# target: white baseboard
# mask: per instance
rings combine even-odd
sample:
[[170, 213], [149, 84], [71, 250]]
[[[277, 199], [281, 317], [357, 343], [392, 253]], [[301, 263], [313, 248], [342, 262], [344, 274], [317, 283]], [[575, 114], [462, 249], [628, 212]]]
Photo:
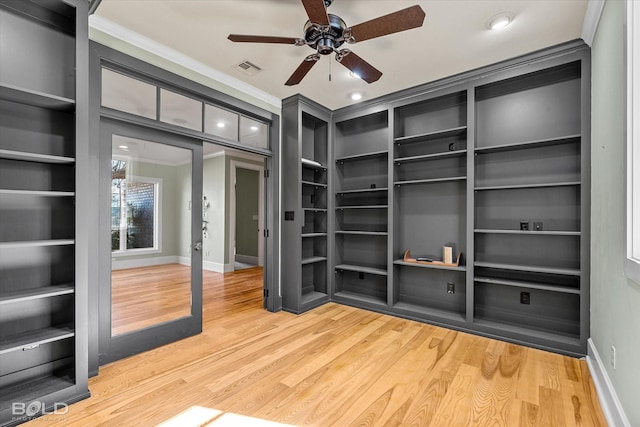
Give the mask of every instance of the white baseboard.
[[607, 422], [610, 426], [631, 427], [629, 422], [618, 398], [612, 383], [606, 371], [603, 363], [591, 338], [588, 341], [588, 351], [586, 359], [589, 369], [592, 378]]
[[136, 259], [126, 259], [120, 258], [116, 260], [112, 260], [112, 270], [117, 270], [133, 268], [137, 268], [153, 266], [170, 264], [179, 263], [179, 257], [173, 256], [165, 256], [161, 257], [155, 257]]
[[[221, 273], [229, 272], [233, 271], [233, 266], [229, 264], [225, 264], [209, 261], [203, 261], [202, 269], [208, 271], [216, 272]], [[187, 265], [187, 266], [191, 265], [191, 258], [187, 257], [179, 257], [179, 263], [183, 265]]]
[[259, 258], [255, 256], [251, 256], [245, 255], [236, 254], [235, 257], [236, 261], [240, 262], [254, 265], [258, 265], [259, 263]]

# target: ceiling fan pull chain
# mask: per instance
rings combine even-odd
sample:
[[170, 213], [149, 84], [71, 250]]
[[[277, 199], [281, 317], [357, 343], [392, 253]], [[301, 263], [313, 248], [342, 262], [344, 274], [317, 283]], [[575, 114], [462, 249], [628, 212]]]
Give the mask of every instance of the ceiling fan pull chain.
[[330, 83], [331, 81], [331, 65], [332, 61], [327, 61], [329, 65], [329, 74], [328, 79]]

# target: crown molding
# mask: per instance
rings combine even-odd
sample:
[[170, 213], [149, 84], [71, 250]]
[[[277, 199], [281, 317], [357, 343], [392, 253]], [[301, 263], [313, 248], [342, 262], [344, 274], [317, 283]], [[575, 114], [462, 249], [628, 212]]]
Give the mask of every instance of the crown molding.
[[581, 36], [585, 43], [591, 47], [593, 42], [606, 0], [587, 0], [587, 8], [584, 19]]
[[127, 44], [143, 50], [159, 57], [166, 61], [173, 63], [217, 82], [277, 108], [281, 108], [281, 100], [278, 98], [240, 80], [204, 64], [190, 57], [140, 34], [130, 30], [103, 17], [94, 14], [89, 17], [89, 27]]

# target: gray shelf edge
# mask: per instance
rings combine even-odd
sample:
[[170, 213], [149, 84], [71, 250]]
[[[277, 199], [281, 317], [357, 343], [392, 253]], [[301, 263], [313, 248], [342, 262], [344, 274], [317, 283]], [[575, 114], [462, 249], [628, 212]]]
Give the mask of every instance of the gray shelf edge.
[[28, 190], [18, 190], [4, 189], [0, 189], [0, 195], [8, 195], [27, 196], [50, 197], [75, 197], [75, 192], [57, 191], [50, 191]]
[[0, 305], [20, 302], [43, 298], [53, 297], [75, 293], [75, 289], [73, 285], [69, 284], [70, 285], [61, 285], [42, 287], [43, 288], [29, 289], [1, 294], [0, 295]]
[[360, 235], [379, 236], [388, 236], [388, 232], [379, 232], [359, 231], [335, 231], [335, 234], [352, 235]]
[[20, 248], [37, 247], [60, 246], [74, 245], [76, 240], [70, 239], [55, 239], [51, 240], [24, 241], [16, 242], [0, 242], [0, 249], [9, 249]]
[[492, 146], [476, 147], [475, 152], [479, 154], [504, 151], [508, 151], [531, 148], [549, 146], [571, 143], [576, 139], [583, 137], [579, 134], [573, 134], [575, 135], [570, 135], [559, 137], [528, 141], [513, 143], [496, 145]]
[[302, 208], [303, 211], [314, 212], [327, 212], [327, 209], [321, 208]]
[[564, 286], [560, 286], [546, 285], [533, 282], [522, 281], [501, 279], [494, 279], [487, 277], [477, 276], [473, 278], [475, 282], [498, 285], [518, 287], [541, 290], [553, 292], [572, 294], [579, 295], [581, 293], [580, 289], [572, 288]]
[[578, 186], [582, 185], [580, 181], [569, 181], [565, 182], [548, 183], [534, 184], [509, 185], [497, 186], [480, 186], [474, 187], [475, 192], [476, 191], [505, 190], [514, 189], [522, 189], [545, 188], [555, 187]]
[[335, 210], [354, 209], [387, 209], [389, 205], [363, 205], [359, 206], [355, 205], [357, 206], [336, 206]]
[[386, 301], [370, 296], [353, 292], [345, 291], [341, 291], [334, 293], [334, 298], [343, 299], [359, 303], [365, 303], [383, 307], [388, 307]]
[[457, 312], [440, 309], [406, 302], [395, 302], [391, 308], [404, 311], [415, 315], [424, 316], [431, 318], [437, 318], [442, 321], [454, 321], [464, 323], [466, 322], [466, 315]]
[[364, 189], [348, 190], [336, 191], [335, 193], [336, 195], [349, 194], [369, 193], [374, 192], [379, 192], [388, 191], [388, 187], [383, 187], [379, 188], [374, 188]]
[[58, 328], [54, 327], [44, 328], [31, 332], [12, 335], [0, 341], [0, 355], [19, 350], [27, 349], [32, 347], [73, 337], [76, 335], [73, 329], [68, 326], [64, 326]]
[[310, 238], [321, 237], [325, 237], [329, 234], [327, 233], [304, 233], [300, 235], [303, 238]]
[[302, 167], [308, 168], [309, 169], [313, 169], [317, 170], [318, 169], [327, 170], [327, 168], [326, 166], [321, 164], [317, 165], [308, 163], [301, 159], [300, 164], [301, 162]]
[[466, 181], [466, 176], [459, 176], [457, 177], [439, 178], [429, 179], [415, 180], [399, 181], [395, 181], [394, 184], [396, 186], [408, 185], [417, 184], [421, 184], [442, 183], [449, 182]]
[[465, 149], [463, 150], [449, 151], [440, 153], [420, 155], [407, 157], [395, 158], [393, 159], [394, 163], [399, 164], [407, 163], [412, 162], [427, 161], [444, 159], [460, 157], [464, 156], [469, 151]]
[[303, 185], [316, 187], [321, 188], [327, 188], [328, 186], [327, 184], [317, 183], [309, 181], [301, 181], [302, 186]]
[[4, 159], [13, 160], [28, 161], [41, 163], [58, 164], [70, 164], [75, 163], [75, 158], [69, 157], [51, 155], [36, 153], [8, 150], [0, 149], [0, 158]]
[[335, 159], [335, 163], [342, 163], [351, 161], [355, 161], [368, 159], [388, 155], [388, 149], [379, 151], [354, 155], [340, 157]]
[[42, 92], [16, 86], [4, 83], [0, 83], [0, 99], [4, 100], [28, 105], [43, 108], [66, 111], [72, 110], [75, 106], [75, 100], [61, 96], [49, 94]]
[[496, 331], [509, 332], [507, 333], [516, 334], [525, 337], [540, 339], [563, 344], [578, 348], [580, 347], [580, 338], [538, 329], [528, 328], [525, 327], [498, 321], [479, 318], [474, 318], [473, 324], [477, 327], [481, 327], [483, 329], [492, 329]]
[[576, 231], [560, 231], [548, 230], [536, 231], [528, 230], [530, 231], [518, 230], [489, 229], [475, 229], [474, 232], [481, 234], [499, 234], [522, 235], [538, 235], [561, 236], [580, 236], [582, 232]]
[[580, 276], [580, 270], [576, 269], [553, 268], [549, 267], [533, 266], [521, 265], [505, 264], [482, 262], [475, 262], [473, 266], [477, 267], [492, 268], [497, 269], [521, 271], [542, 273], [551, 274], [573, 276]]
[[307, 257], [309, 258], [305, 258], [301, 259], [301, 265], [305, 265], [322, 262], [327, 261], [327, 258], [325, 257]]
[[334, 267], [335, 270], [340, 270], [365, 273], [382, 276], [386, 276], [388, 275], [387, 271], [380, 268], [376, 268], [356, 265], [350, 264], [339, 264]]
[[405, 143], [422, 142], [439, 139], [462, 134], [467, 132], [467, 126], [461, 126], [453, 128], [432, 132], [427, 133], [394, 138], [394, 143], [399, 144]]
[[403, 260], [399, 259], [392, 262], [396, 265], [411, 267], [418, 268], [437, 269], [444, 270], [448, 270], [462, 272], [467, 272], [466, 266], [462, 266], [454, 267], [435, 264], [434, 265], [407, 262]]

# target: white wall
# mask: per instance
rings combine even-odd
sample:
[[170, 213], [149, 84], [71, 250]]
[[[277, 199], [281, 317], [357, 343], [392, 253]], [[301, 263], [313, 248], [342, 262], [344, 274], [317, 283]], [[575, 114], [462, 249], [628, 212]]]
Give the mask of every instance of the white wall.
[[[592, 47], [592, 176], [591, 307], [591, 337], [631, 425], [640, 427], [640, 342], [640, 286], [627, 279], [624, 273], [625, 247], [625, 91], [624, 30], [624, 2], [619, 0], [607, 0]], [[616, 347], [616, 370], [612, 366], [612, 356], [611, 345]]]

